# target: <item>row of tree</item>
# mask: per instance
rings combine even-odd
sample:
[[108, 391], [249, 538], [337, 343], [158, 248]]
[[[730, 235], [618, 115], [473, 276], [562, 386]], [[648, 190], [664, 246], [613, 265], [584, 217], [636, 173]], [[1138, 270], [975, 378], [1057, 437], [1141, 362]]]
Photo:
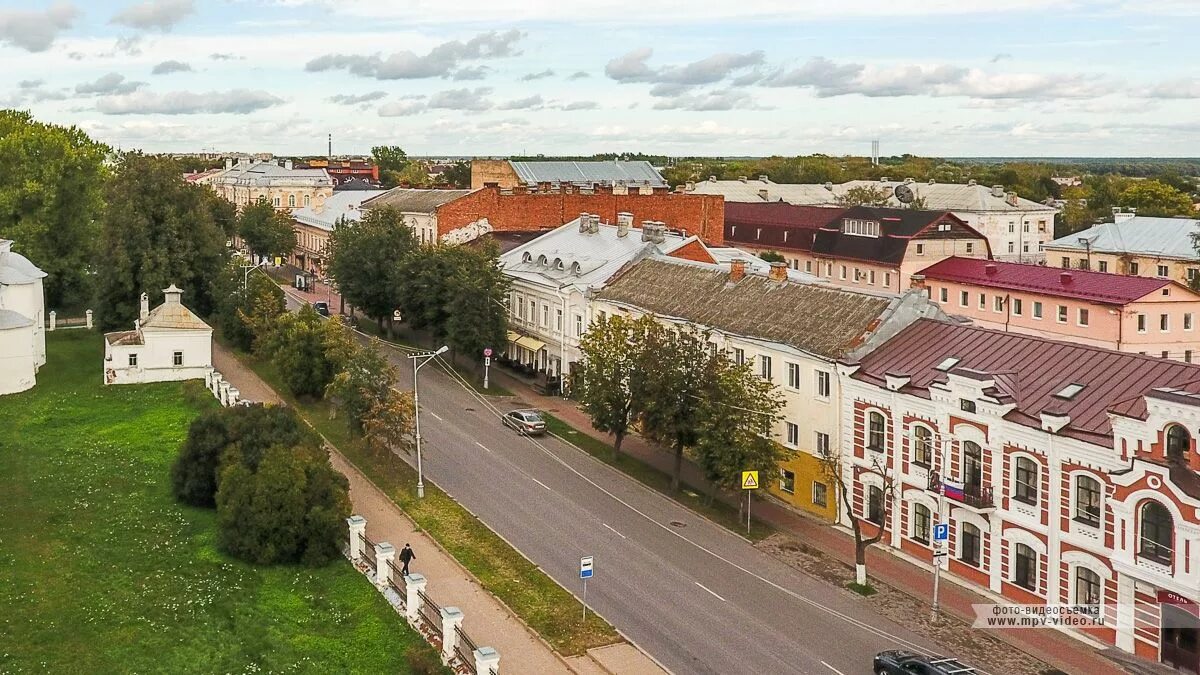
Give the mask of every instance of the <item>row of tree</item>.
[[372, 150], [372, 159], [379, 168], [381, 182], [385, 188], [401, 186], [418, 188], [439, 185], [448, 185], [460, 188], [469, 188], [471, 181], [471, 170], [469, 162], [462, 160], [455, 161], [443, 170], [438, 179], [432, 178], [429, 164], [424, 160], [409, 158], [404, 150], [398, 146], [374, 146]]

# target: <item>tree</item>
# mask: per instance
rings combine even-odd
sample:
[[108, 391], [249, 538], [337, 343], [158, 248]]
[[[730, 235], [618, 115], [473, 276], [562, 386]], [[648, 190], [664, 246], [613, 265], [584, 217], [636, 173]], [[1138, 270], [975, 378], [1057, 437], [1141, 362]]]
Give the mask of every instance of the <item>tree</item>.
[[1194, 212], [1191, 197], [1175, 188], [1155, 180], [1136, 181], [1120, 193], [1119, 206], [1137, 208], [1139, 215], [1165, 217], [1180, 215], [1190, 215]]
[[101, 225], [97, 282], [97, 311], [101, 327], [110, 328], [129, 325], [138, 315], [138, 298], [143, 291], [149, 293], [152, 299], [161, 298], [161, 290], [174, 283], [184, 289], [188, 306], [203, 316], [211, 315], [217, 304], [216, 287], [228, 260], [227, 241], [221, 220], [227, 215], [227, 204], [206, 187], [185, 182], [177, 164], [168, 159], [127, 153], [122, 158], [106, 190], [108, 205]]
[[[775, 386], [771, 382], [752, 373], [748, 365], [737, 365], [723, 353], [711, 356], [698, 422], [695, 450], [697, 461], [707, 480], [716, 488], [739, 490], [742, 471], [759, 471], [762, 476], [776, 471], [780, 463], [789, 458], [791, 453], [770, 436], [784, 403]], [[739, 520], [744, 517], [744, 501], [739, 499]]]
[[428, 187], [432, 182], [429, 176], [427, 169], [423, 163], [418, 161], [412, 161], [402, 170], [395, 175], [398, 184], [413, 187]]
[[402, 285], [406, 280], [406, 262], [418, 245], [411, 229], [400, 212], [390, 207], [380, 209], [372, 209], [357, 223], [338, 223], [330, 237], [328, 271], [337, 283], [340, 292], [346, 300], [386, 327], [390, 339], [393, 335], [393, 312], [400, 307], [404, 298]]
[[295, 235], [291, 218], [275, 209], [265, 197], [261, 197], [254, 203], [244, 207], [237, 221], [237, 232], [255, 261], [264, 257], [285, 256], [295, 248]]
[[619, 456], [622, 443], [635, 419], [637, 412], [637, 402], [633, 393], [641, 388], [634, 382], [642, 375], [638, 368], [643, 359], [641, 352], [645, 344], [645, 336], [655, 329], [654, 318], [644, 317], [635, 320], [617, 315], [596, 319], [579, 341], [582, 358], [573, 377], [573, 390], [594, 428], [614, 436], [614, 457]]
[[452, 295], [452, 286], [446, 281], [457, 273], [458, 264], [456, 259], [466, 249], [435, 244], [418, 248], [403, 260], [399, 284], [402, 312], [405, 320], [413, 329], [429, 331], [436, 342], [446, 338], [447, 324], [449, 320]]
[[216, 318], [224, 336], [236, 347], [244, 351], [255, 349], [257, 342], [269, 332], [277, 318], [286, 312], [286, 303], [284, 293], [272, 279], [265, 274], [251, 273], [247, 278], [240, 266], [230, 262], [217, 288], [219, 300]]
[[[845, 466], [839, 453], [835, 451], [821, 458], [823, 472], [837, 487], [837, 497], [843, 508], [845, 517], [850, 521], [855, 540], [856, 584], [861, 587], [867, 585], [866, 552], [868, 548], [881, 540], [886, 531], [884, 525], [888, 522], [891, 507], [896, 495], [896, 484], [895, 477], [884, 461], [877, 457], [872, 458], [870, 467]], [[865, 518], [855, 513], [853, 483], [847, 484], [847, 471], [854, 471], [855, 475], [850, 477], [851, 481], [860, 480], [864, 475], [872, 475], [878, 477], [879, 523], [869, 522], [864, 525]], [[863, 496], [864, 509], [870, 514], [871, 487], [864, 485]], [[865, 526], [875, 529], [872, 535], [867, 536], [864, 531]]]
[[786, 258], [781, 254], [773, 250], [758, 253], [759, 258], [769, 263], [774, 262], [786, 263]]
[[497, 246], [490, 244], [480, 247], [460, 247], [454, 256], [455, 273], [446, 280], [449, 284], [447, 314], [444, 331], [450, 346], [460, 353], [467, 354], [477, 367], [484, 348], [503, 348], [507, 343], [507, 312], [505, 302], [510, 292], [511, 280], [501, 269]]
[[450, 165], [442, 174], [442, 181], [456, 188], [467, 189], [471, 187], [471, 166], [469, 161], [459, 160]]
[[381, 181], [385, 187], [391, 188], [399, 184], [399, 176], [409, 163], [406, 153], [398, 146], [376, 146], [372, 148], [372, 159], [380, 170]]
[[284, 314], [277, 319], [275, 326], [264, 339], [262, 351], [269, 358], [290, 391], [297, 397], [319, 399], [333, 378], [336, 370], [326, 353], [325, 328], [323, 320], [310, 305], [306, 305], [297, 312]]
[[386, 399], [397, 378], [397, 370], [372, 344], [358, 348], [342, 361], [338, 371], [326, 389], [325, 394], [326, 399], [333, 401], [345, 416], [352, 432], [362, 433], [367, 419], [378, 404]]
[[383, 398], [376, 400], [364, 420], [363, 429], [369, 447], [377, 451], [392, 452], [399, 450], [410, 455], [415, 444], [415, 414], [414, 401], [411, 394], [389, 388]]
[[29, 113], [3, 109], [0, 113], [0, 158], [5, 169], [0, 175], [0, 237], [14, 240], [22, 252], [47, 273], [44, 287], [47, 307], [69, 307], [82, 309], [91, 298], [97, 257], [96, 243], [104, 207], [104, 185], [108, 175], [104, 162], [109, 148], [90, 139], [81, 129], [36, 122]]
[[867, 185], [850, 188], [836, 198], [836, 203], [840, 206], [846, 207], [857, 206], [870, 206], [881, 207], [888, 206], [893, 193], [888, 188]]

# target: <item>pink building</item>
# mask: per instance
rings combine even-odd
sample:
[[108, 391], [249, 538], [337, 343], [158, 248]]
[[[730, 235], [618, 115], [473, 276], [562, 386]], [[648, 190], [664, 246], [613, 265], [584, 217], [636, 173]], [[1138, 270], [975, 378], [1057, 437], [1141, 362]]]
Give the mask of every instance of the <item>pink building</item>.
[[1200, 295], [1180, 283], [1164, 278], [1135, 277], [1082, 270], [1070, 270], [1034, 265], [951, 257], [926, 268], [913, 278], [914, 286], [920, 284], [927, 288], [931, 299], [948, 314], [961, 316], [982, 327], [1069, 341], [1081, 344], [1190, 362], [1200, 356], [1200, 337], [1195, 324], [1200, 317]]
[[834, 285], [862, 290], [898, 294], [908, 290], [910, 277], [930, 264], [951, 256], [990, 258], [991, 252], [986, 238], [950, 212], [858, 206], [846, 208], [799, 206], [779, 202], [757, 203], [731, 203], [725, 205], [725, 242], [756, 253], [773, 252], [783, 256], [789, 267], [822, 277]]

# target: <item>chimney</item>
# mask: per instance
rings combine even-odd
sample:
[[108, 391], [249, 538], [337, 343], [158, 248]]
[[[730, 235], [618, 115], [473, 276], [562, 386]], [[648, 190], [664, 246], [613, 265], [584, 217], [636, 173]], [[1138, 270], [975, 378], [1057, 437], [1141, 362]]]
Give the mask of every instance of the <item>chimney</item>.
[[899, 391], [911, 381], [911, 376], [905, 373], [891, 372], [885, 372], [885, 381], [887, 389], [891, 391]]
[[579, 214], [579, 233], [588, 233], [590, 228], [590, 215], [584, 211]]
[[763, 183], [768, 183], [769, 181], [768, 179], [768, 175], [764, 174], [760, 174], [762, 175], [759, 175], [759, 181]]
[[1010, 206], [1016, 207], [1019, 203], [1019, 196], [1015, 191], [1005, 192], [1006, 203]]
[[971, 179], [967, 182], [969, 186], [975, 186], [977, 185], [977, 181], [975, 179]]
[[166, 304], [181, 304], [181, 295], [184, 292], [173, 284], [164, 290], [163, 291]]
[[996, 264], [992, 263], [987, 263], [985, 266], [985, 273], [988, 275], [992, 275], [996, 274], [998, 268]]
[[691, 181], [686, 181], [684, 188], [686, 192], [690, 192], [694, 191], [695, 187], [695, 183]]
[[936, 184], [936, 180], [934, 178], [930, 178], [928, 181], [929, 186], [930, 185], [932, 185]]
[[1060, 272], [1060, 282], [1063, 284], [1068, 284], [1072, 282], [1073, 277], [1071, 272], [1067, 271]]
[[710, 175], [708, 179], [709, 182], [714, 182], [714, 184], [717, 180], [717, 179], [715, 175]]
[[1005, 191], [1003, 185], [993, 185], [991, 189], [991, 193], [993, 197], [1003, 197]]
[[1071, 420], [1070, 415], [1064, 412], [1052, 411], [1043, 411], [1039, 414], [1042, 430], [1052, 433], [1058, 433], [1060, 430], [1069, 425]]
[[730, 264], [730, 270], [729, 281], [735, 283], [745, 277], [746, 269], [746, 261], [741, 259], [733, 259]]
[[768, 274], [768, 278], [773, 281], [786, 281], [788, 277], [787, 267], [786, 263], [780, 262], [771, 262]]
[[617, 213], [617, 237], [621, 238], [626, 237], [633, 223], [633, 214], [626, 212]]
[[291, 171], [293, 168], [293, 161], [290, 159], [286, 160], [285, 160], [283, 164], [285, 169]]
[[654, 221], [646, 220], [641, 223], [641, 233], [642, 231], [641, 241], [645, 243], [653, 241], [653, 232], [655, 225]]
[[747, 179], [748, 180], [746, 176], [739, 176], [739, 178], [738, 180], [742, 183], [747, 183]]
[[881, 183], [885, 183], [890, 182], [890, 178], [886, 176], [881, 176], [880, 180]]
[[769, 190], [765, 189], [760, 189], [757, 193], [760, 198], [764, 201], [769, 201]]
[[824, 184], [824, 188], [829, 191], [833, 191], [833, 183], [831, 182], [825, 182]]
[[147, 317], [149, 313], [149, 305], [148, 296], [144, 291], [140, 297], [140, 306], [139, 317], [143, 322]]
[[906, 177], [903, 182], [907, 185], [915, 183], [915, 179], [911, 177]]
[[233, 166], [233, 158], [227, 157], [224, 162], [225, 170], [231, 170]]

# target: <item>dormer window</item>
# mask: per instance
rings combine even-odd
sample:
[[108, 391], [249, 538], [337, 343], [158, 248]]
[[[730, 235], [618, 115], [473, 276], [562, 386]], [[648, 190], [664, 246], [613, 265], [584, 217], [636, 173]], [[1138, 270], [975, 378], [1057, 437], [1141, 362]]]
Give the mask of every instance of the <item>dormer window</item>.
[[936, 367], [937, 370], [944, 372], [948, 371], [959, 363], [960, 359], [956, 357], [949, 357], [940, 362]]
[[960, 407], [962, 411], [970, 413], [975, 413], [977, 410], [976, 402], [972, 400], [966, 399], [960, 399]]
[[540, 266], [545, 266], [547, 263], [547, 256], [543, 255], [538, 256], [537, 264]]
[[880, 223], [876, 221], [856, 219], [845, 219], [843, 222], [843, 233], [855, 236], [880, 237]]
[[1077, 383], [1070, 383], [1054, 395], [1057, 397], [1067, 400], [1071, 400], [1086, 387], [1085, 385]]
[[565, 269], [565, 266], [561, 258], [556, 258], [553, 263], [553, 266], [555, 270], [561, 271]]
[[524, 263], [528, 263], [532, 261], [532, 257], [531, 253], [527, 252], [525, 252], [522, 257], [522, 262]]
[[1166, 454], [1168, 459], [1174, 461], [1183, 461], [1190, 446], [1190, 433], [1181, 425], [1175, 424], [1168, 427], [1166, 434]]

